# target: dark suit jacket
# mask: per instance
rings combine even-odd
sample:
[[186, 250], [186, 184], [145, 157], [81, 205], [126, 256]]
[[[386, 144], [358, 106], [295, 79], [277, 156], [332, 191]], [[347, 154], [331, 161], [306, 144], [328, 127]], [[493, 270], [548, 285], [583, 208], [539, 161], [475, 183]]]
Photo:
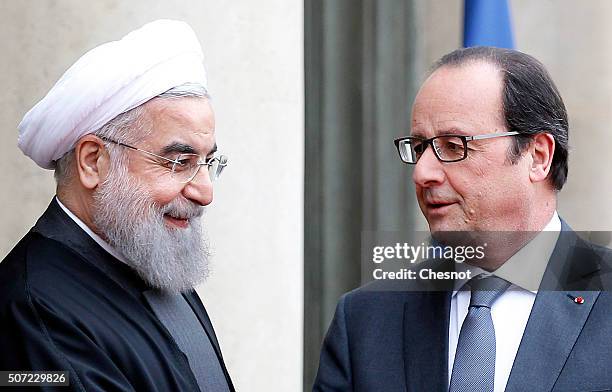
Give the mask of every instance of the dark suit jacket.
[[[169, 333], [154, 315], [142, 293], [148, 288], [132, 269], [107, 253], [72, 220], [64, 212], [54, 199], [32, 230], [21, 240], [0, 265], [0, 370], [65, 370], [69, 372], [70, 387], [59, 390], [100, 391], [199, 391], [198, 385], [185, 356], [180, 350]], [[211, 341], [231, 390], [234, 390], [228, 373], [210, 320], [197, 294], [193, 291], [184, 295]]]
[[[612, 251], [582, 241], [563, 221], [563, 228], [546, 270], [519, 347], [505, 391], [597, 391], [612, 390], [612, 296], [610, 290]], [[314, 391], [378, 391], [382, 392], [409, 391], [448, 391], [448, 326], [452, 290], [440, 291], [376, 291], [366, 287], [346, 294], [340, 299], [334, 318], [324, 341]], [[577, 304], [570, 297], [583, 296], [584, 304]]]

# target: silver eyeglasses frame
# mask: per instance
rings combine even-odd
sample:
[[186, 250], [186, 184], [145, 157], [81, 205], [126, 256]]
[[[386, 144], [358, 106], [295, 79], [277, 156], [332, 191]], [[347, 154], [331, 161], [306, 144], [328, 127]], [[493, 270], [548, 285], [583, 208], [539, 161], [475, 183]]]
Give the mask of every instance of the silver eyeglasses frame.
[[[177, 159], [182, 156], [198, 156], [197, 168], [191, 176], [186, 180], [178, 182], [185, 183], [190, 183], [197, 175], [202, 166], [208, 166], [210, 180], [213, 181], [219, 177], [221, 173], [228, 163], [228, 158], [226, 155], [222, 155], [205, 160], [203, 160], [198, 154], [184, 153], [178, 153], [177, 158], [173, 159], [167, 158], [151, 152], [105, 137], [100, 137], [103, 141], [115, 144], [136, 151], [149, 155], [173, 164], [171, 171], [173, 175], [176, 173], [176, 168], [185, 165]], [[214, 173], [209, 172], [214, 167], [215, 162], [219, 163]]]

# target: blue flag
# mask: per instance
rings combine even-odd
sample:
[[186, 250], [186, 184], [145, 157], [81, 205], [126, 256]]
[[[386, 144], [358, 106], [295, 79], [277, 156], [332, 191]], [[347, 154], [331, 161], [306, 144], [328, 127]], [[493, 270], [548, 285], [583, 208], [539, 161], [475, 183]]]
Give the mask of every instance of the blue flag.
[[465, 0], [464, 7], [464, 38], [463, 47], [480, 46], [492, 46], [504, 48], [514, 48], [514, 41], [509, 6], [507, 0]]

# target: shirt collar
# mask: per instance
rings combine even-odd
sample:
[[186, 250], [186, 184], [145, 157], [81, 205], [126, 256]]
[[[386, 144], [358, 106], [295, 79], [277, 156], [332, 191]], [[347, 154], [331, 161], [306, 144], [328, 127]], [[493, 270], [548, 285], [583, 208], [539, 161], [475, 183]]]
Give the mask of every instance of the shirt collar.
[[86, 233], [100, 246], [106, 251], [114, 257], [124, 263], [129, 265], [129, 264], [124, 256], [90, 229], [84, 222], [73, 213], [61, 202], [56, 195], [56, 200], [61, 209]]
[[[536, 293], [545, 271], [546, 267], [555, 247], [561, 228], [561, 222], [556, 210], [543, 230], [511, 257], [500, 267], [493, 274], [511, 283], [519, 288]], [[455, 270], [458, 272], [465, 272], [470, 271], [470, 274], [460, 274], [473, 277], [482, 274], [490, 274], [490, 273], [478, 267], [463, 263], [455, 263]], [[465, 284], [469, 279], [457, 279], [454, 286], [453, 297]]]

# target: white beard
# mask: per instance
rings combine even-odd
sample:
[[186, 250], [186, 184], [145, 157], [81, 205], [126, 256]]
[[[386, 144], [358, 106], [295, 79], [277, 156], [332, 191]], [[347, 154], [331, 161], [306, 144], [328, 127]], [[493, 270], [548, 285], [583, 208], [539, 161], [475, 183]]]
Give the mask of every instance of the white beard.
[[[94, 202], [95, 212], [94, 223], [108, 242], [126, 258], [128, 263], [150, 287], [174, 294], [188, 291], [204, 281], [208, 277], [210, 252], [201, 222], [201, 217], [204, 212], [204, 208], [179, 196], [166, 205], [160, 207], [153, 202], [148, 192], [122, 168], [113, 167], [108, 177], [94, 194]], [[164, 213], [178, 218], [189, 219], [189, 226], [184, 229], [174, 229], [167, 227], [164, 221]]]

